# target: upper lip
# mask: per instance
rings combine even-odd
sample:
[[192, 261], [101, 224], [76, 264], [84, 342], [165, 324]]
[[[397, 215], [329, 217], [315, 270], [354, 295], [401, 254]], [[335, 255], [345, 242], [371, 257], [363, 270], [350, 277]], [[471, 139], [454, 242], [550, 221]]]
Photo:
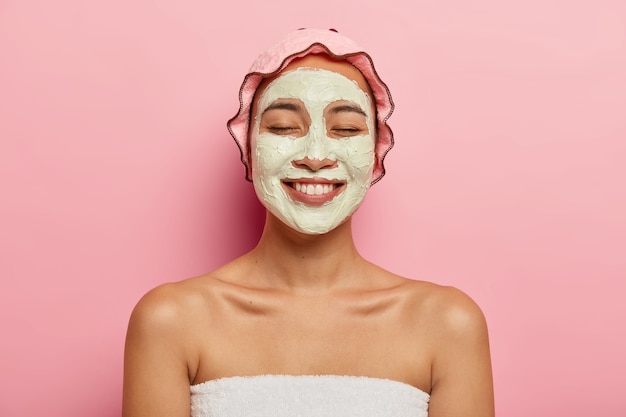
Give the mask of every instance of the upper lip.
[[341, 180], [335, 179], [331, 180], [317, 177], [311, 178], [286, 178], [281, 181], [288, 183], [295, 183], [320, 184], [343, 184], [346, 182]]

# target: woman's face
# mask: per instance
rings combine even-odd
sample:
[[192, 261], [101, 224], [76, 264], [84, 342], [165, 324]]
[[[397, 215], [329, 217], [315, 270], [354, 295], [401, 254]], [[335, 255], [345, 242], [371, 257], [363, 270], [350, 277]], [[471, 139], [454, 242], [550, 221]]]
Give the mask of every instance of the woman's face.
[[374, 165], [375, 131], [375, 113], [366, 82], [358, 70], [346, 62], [333, 61], [322, 56], [311, 55], [290, 64], [281, 73], [261, 85], [253, 104], [252, 113], [254, 117], [250, 137], [253, 182], [257, 195], [268, 210], [292, 228], [306, 234], [321, 234], [329, 232], [350, 217], [362, 202], [370, 184]]

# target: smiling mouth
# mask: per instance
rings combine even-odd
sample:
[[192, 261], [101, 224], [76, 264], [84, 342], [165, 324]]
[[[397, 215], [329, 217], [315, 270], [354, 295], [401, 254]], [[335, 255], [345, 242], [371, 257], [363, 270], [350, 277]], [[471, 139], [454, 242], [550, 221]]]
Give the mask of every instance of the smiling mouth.
[[286, 181], [283, 183], [298, 192], [304, 194], [308, 196], [320, 196], [333, 193], [335, 191], [340, 187], [344, 185], [344, 183], [327, 183], [329, 182], [322, 183], [318, 183], [295, 181]]
[[308, 184], [296, 182], [297, 183], [292, 183], [292, 187], [297, 191], [301, 192], [308, 195], [321, 195], [329, 193], [335, 189], [335, 184]]

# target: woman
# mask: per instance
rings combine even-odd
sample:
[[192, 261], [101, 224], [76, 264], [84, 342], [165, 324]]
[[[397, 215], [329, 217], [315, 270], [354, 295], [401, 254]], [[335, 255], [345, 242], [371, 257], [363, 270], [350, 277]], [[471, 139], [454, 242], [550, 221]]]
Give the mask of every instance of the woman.
[[204, 276], [161, 286], [144, 295], [131, 316], [126, 343], [123, 412], [124, 417], [155, 416], [377, 416], [486, 417], [494, 415], [492, 380], [486, 323], [480, 310], [470, 298], [456, 289], [400, 277], [365, 261], [356, 250], [351, 233], [351, 217], [365, 197], [367, 189], [384, 175], [383, 158], [394, 142], [386, 122], [393, 108], [389, 92], [375, 71], [371, 58], [349, 39], [333, 31], [305, 29], [293, 33], [260, 56], [245, 79], [240, 92], [241, 108], [228, 127], [239, 145], [248, 178], [266, 209], [266, 224], [258, 244], [251, 252]]

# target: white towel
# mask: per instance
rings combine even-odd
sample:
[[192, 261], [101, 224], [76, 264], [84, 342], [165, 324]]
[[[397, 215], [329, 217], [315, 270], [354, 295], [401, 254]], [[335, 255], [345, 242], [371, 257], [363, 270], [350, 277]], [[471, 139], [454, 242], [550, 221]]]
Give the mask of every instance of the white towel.
[[191, 417], [427, 417], [430, 395], [406, 383], [385, 379], [366, 377], [325, 375], [319, 376], [262, 375], [246, 377], [230, 377], [213, 380], [191, 386]]

